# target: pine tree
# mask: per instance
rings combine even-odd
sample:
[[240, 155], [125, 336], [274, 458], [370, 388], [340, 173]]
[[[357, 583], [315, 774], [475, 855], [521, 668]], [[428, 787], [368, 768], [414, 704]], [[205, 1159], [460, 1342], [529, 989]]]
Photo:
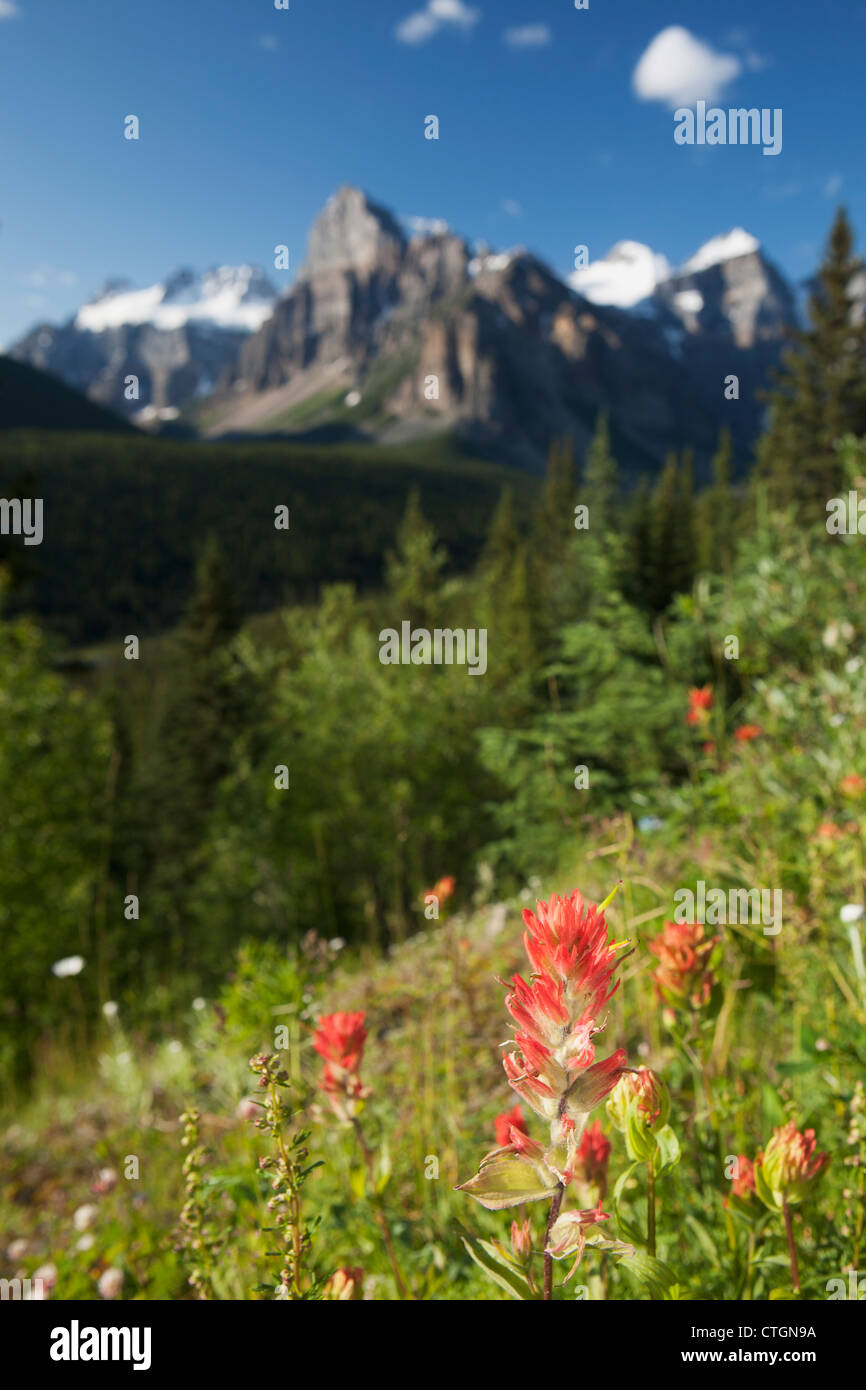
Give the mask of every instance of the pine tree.
[[390, 594], [399, 601], [402, 608], [401, 617], [419, 625], [428, 625], [427, 620], [434, 613], [437, 595], [441, 581], [441, 572], [447, 560], [447, 553], [438, 544], [434, 531], [424, 518], [417, 489], [412, 489], [409, 494], [405, 512], [397, 533], [396, 549], [386, 556], [386, 583]]
[[603, 543], [617, 526], [616, 510], [619, 492], [617, 463], [612, 454], [607, 415], [602, 413], [598, 417], [596, 428], [585, 457], [581, 498], [589, 507], [589, 522], [591, 533]]
[[735, 538], [735, 505], [732, 489], [732, 439], [730, 430], [724, 426], [720, 432], [716, 451], [712, 461], [712, 482], [698, 498], [695, 509], [695, 521], [698, 569], [702, 572], [728, 572], [733, 553]]
[[690, 450], [685, 450], [681, 466], [675, 454], [669, 454], [651, 495], [648, 543], [650, 560], [646, 604], [651, 611], [658, 613], [666, 608], [675, 594], [690, 590], [694, 576], [694, 534], [693, 457]]
[[758, 473], [770, 481], [771, 496], [778, 501], [794, 499], [808, 504], [823, 503], [840, 489], [843, 471], [833, 446], [846, 433], [866, 433], [866, 321], [855, 316], [856, 280], [863, 272], [863, 263], [853, 252], [853, 235], [844, 210], [839, 209], [831, 230], [826, 255], [808, 306], [809, 325], [805, 330], [791, 329], [792, 346], [783, 354], [781, 369], [775, 374], [776, 390], [768, 395], [771, 419], [758, 449]]
[[169, 938], [176, 967], [182, 959], [183, 945], [180, 929], [184, 920], [184, 904], [201, 869], [200, 854], [217, 786], [230, 767], [233, 743], [249, 714], [249, 691], [239, 679], [230, 645], [241, 620], [220, 546], [213, 536], [206, 541], [197, 565], [195, 587], [167, 664], [169, 684], [158, 715], [154, 753], [148, 766], [142, 770], [141, 795], [149, 813], [147, 882], [148, 920], [158, 936]]
[[515, 518], [513, 489], [504, 486], [491, 520], [480, 563], [480, 571], [493, 586], [509, 574], [521, 542]]

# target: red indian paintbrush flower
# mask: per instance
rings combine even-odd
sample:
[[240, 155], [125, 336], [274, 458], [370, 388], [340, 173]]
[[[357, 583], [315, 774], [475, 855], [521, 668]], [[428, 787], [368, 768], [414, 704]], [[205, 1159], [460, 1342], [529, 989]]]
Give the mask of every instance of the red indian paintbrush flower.
[[737, 1155], [737, 1175], [732, 1181], [732, 1189], [735, 1196], [742, 1199], [747, 1199], [755, 1190], [754, 1164], [744, 1155]]
[[512, 1135], [513, 1130], [518, 1130], [518, 1136], [527, 1134], [526, 1126], [520, 1105], [516, 1104], [510, 1111], [503, 1112], [496, 1116], [494, 1122], [496, 1140], [498, 1148], [505, 1148], [515, 1144]]
[[549, 1128], [549, 1147], [545, 1147], [509, 1128], [510, 1150], [503, 1146], [483, 1161], [479, 1174], [461, 1186], [491, 1210], [552, 1196], [558, 1189], [571, 1183], [581, 1162], [580, 1144], [590, 1112], [606, 1098], [625, 1069], [626, 1053], [620, 1049], [602, 1061], [596, 1061], [594, 1037], [604, 1027], [601, 1014], [618, 986], [613, 977], [627, 943], [609, 939], [602, 906], [587, 902], [577, 890], [569, 896], [556, 895], [537, 905], [537, 914], [524, 910], [524, 944], [533, 972], [528, 982], [515, 974], [505, 1002], [515, 1024], [514, 1048], [502, 1059], [510, 1085]]
[[760, 726], [753, 724], [747, 724], [736, 728], [734, 735], [735, 740], [742, 742], [746, 742], [751, 741], [760, 736], [763, 732]]
[[719, 938], [704, 939], [704, 926], [699, 923], [676, 923], [667, 921], [662, 930], [649, 944], [649, 951], [658, 958], [659, 965], [652, 975], [659, 997], [671, 1004], [690, 1004], [696, 1008], [704, 1006], [709, 1000], [715, 981], [714, 975], [706, 964]]
[[757, 1157], [754, 1167], [755, 1186], [759, 1197], [771, 1209], [801, 1203], [812, 1184], [829, 1163], [829, 1156], [823, 1152], [816, 1152], [816, 1137], [813, 1128], [800, 1132], [793, 1120], [776, 1129], [764, 1152]]
[[586, 1129], [578, 1147], [575, 1174], [577, 1180], [590, 1184], [596, 1184], [603, 1195], [607, 1180], [608, 1161], [612, 1145], [603, 1133], [600, 1121], [596, 1119]]
[[711, 686], [690, 689], [688, 697], [689, 707], [686, 717], [686, 723], [691, 726], [706, 722], [707, 713], [713, 705], [713, 692]]
[[325, 1062], [319, 1084], [339, 1118], [349, 1121], [357, 1112], [358, 1104], [370, 1094], [369, 1089], [363, 1086], [359, 1073], [366, 1033], [363, 1012], [350, 1013], [338, 1012], [321, 1018], [314, 1035], [313, 1046]]

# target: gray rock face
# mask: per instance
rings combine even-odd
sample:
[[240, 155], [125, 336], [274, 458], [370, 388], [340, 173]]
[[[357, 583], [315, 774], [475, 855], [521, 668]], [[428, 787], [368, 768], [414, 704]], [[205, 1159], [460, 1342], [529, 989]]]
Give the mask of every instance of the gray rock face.
[[[188, 268], [177, 272], [161, 285], [138, 292], [125, 280], [110, 282], [65, 325], [39, 324], [10, 350], [10, 356], [56, 375], [97, 402], [142, 423], [174, 418], [193, 399], [208, 395], [232, 369], [242, 342], [270, 311], [277, 298], [275, 289], [253, 267], [223, 268], [198, 276]], [[130, 388], [130, 377], [137, 379], [137, 394]]]

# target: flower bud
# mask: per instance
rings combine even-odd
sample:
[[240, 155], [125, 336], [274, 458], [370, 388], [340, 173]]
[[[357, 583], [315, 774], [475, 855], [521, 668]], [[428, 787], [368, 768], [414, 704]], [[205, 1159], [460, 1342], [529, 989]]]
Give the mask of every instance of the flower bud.
[[341, 1301], [358, 1301], [361, 1297], [364, 1274], [363, 1269], [354, 1267], [341, 1267], [330, 1277], [325, 1286], [323, 1296], [326, 1300]]
[[764, 1153], [758, 1156], [755, 1166], [755, 1184], [759, 1197], [768, 1207], [777, 1208], [802, 1202], [807, 1195], [814, 1181], [829, 1163], [829, 1156], [823, 1152], [816, 1152], [815, 1130], [798, 1131], [794, 1121], [789, 1121], [785, 1126], [775, 1129]]
[[526, 1263], [532, 1251], [532, 1239], [529, 1219], [525, 1219], [522, 1223], [513, 1220], [511, 1228], [511, 1244], [515, 1258], [521, 1263]]

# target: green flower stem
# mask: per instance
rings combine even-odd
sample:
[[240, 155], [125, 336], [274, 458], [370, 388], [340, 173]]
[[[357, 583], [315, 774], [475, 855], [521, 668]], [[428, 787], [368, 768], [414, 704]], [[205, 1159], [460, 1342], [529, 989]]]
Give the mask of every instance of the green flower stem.
[[560, 1184], [556, 1193], [552, 1200], [549, 1217], [545, 1233], [544, 1244], [544, 1282], [543, 1301], [552, 1301], [553, 1265], [553, 1258], [547, 1251], [552, 1228], [559, 1215], [565, 1191], [564, 1186]]
[[783, 1205], [783, 1211], [790, 1260], [793, 1288], [795, 1293], [800, 1294], [800, 1288], [796, 1247], [794, 1238], [792, 1216], [789, 1204], [785, 1199]]
[[367, 1145], [357, 1117], [352, 1117], [352, 1124], [355, 1131], [368, 1173], [376, 1215], [401, 1300], [413, 1297], [405, 1281], [397, 1259], [381, 1194], [378, 1190], [375, 1170], [374, 1155]]
[[647, 1238], [648, 1254], [652, 1257], [656, 1257], [656, 1217], [655, 1194], [655, 1177], [652, 1158], [647, 1163], [647, 1200], [648, 1206], [647, 1229]]

